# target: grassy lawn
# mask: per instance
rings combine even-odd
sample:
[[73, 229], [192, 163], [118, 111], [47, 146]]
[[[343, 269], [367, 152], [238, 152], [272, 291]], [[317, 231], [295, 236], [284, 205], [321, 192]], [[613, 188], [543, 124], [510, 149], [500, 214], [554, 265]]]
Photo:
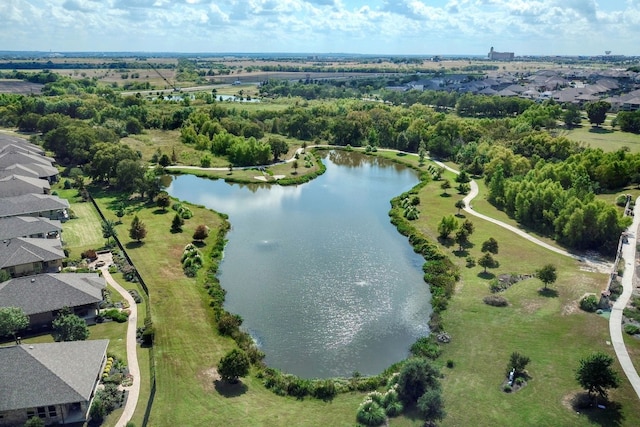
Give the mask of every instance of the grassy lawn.
[[618, 129], [613, 129], [610, 125], [611, 115], [609, 115], [607, 120], [603, 126], [596, 128], [591, 126], [587, 120], [583, 120], [582, 125], [571, 130], [561, 132], [561, 135], [575, 141], [583, 142], [588, 146], [594, 148], [601, 148], [605, 151], [615, 151], [623, 147], [628, 147], [631, 153], [635, 153], [640, 152], [640, 135], [627, 132], [623, 132]]
[[56, 189], [59, 197], [67, 199], [71, 205], [70, 208], [77, 217], [64, 223], [62, 237], [66, 245], [65, 248], [69, 250], [71, 258], [79, 258], [81, 253], [88, 249], [97, 249], [101, 247], [105, 244], [105, 240], [102, 236], [101, 221], [99, 216], [91, 203], [81, 201], [77, 196], [77, 190], [68, 190]]
[[[579, 311], [577, 302], [587, 292], [599, 293], [606, 285], [606, 275], [582, 270], [577, 262], [545, 250], [501, 228], [466, 214], [476, 227], [471, 239], [473, 246], [463, 253], [457, 253], [458, 246], [446, 241], [443, 247], [460, 266], [462, 277], [449, 308], [443, 315], [445, 329], [452, 335], [452, 342], [444, 347], [443, 360], [452, 360], [455, 368], [445, 369], [444, 392], [448, 416], [443, 422], [443, 426], [478, 425], [486, 426], [511, 424], [515, 421], [520, 425], [635, 425], [640, 423], [639, 411], [640, 406], [628, 381], [624, 377], [621, 389], [611, 392], [611, 398], [621, 407], [591, 413], [583, 411], [579, 416], [566, 402], [581, 389], [573, 377], [579, 358], [599, 349], [613, 355], [609, 340], [608, 324], [605, 318]], [[558, 269], [558, 281], [551, 287], [556, 291], [550, 297], [539, 294], [542, 283], [533, 278], [516, 283], [503, 294], [511, 303], [505, 308], [492, 307], [483, 303], [482, 298], [490, 293], [488, 287], [491, 278], [500, 274], [530, 274], [546, 263], [554, 263]], [[455, 213], [454, 203], [459, 197], [442, 197], [439, 182], [432, 182], [420, 191], [421, 215], [417, 225], [425, 234], [436, 237], [438, 223], [442, 216]], [[512, 351], [518, 351], [532, 358], [528, 368], [532, 379], [526, 387], [516, 393], [507, 394], [500, 390], [509, 358]], [[482, 267], [466, 268], [466, 256], [481, 257], [481, 243], [492, 236], [499, 242], [500, 250], [496, 258], [501, 265], [484, 276]], [[486, 204], [479, 211], [502, 219], [500, 213]]]

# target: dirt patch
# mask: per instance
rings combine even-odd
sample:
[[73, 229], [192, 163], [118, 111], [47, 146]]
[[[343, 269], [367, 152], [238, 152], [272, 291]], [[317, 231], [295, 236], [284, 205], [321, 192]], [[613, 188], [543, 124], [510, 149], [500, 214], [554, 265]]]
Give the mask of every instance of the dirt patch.
[[524, 313], [529, 314], [531, 314], [537, 311], [543, 306], [543, 302], [539, 300], [530, 300], [524, 304], [522, 309]]
[[203, 387], [204, 391], [211, 392], [215, 390], [215, 382], [222, 380], [216, 368], [212, 367], [198, 373], [197, 377]]
[[577, 302], [572, 302], [562, 307], [562, 309], [561, 313], [563, 316], [566, 315], [570, 315], [576, 312], [578, 308], [578, 306]]

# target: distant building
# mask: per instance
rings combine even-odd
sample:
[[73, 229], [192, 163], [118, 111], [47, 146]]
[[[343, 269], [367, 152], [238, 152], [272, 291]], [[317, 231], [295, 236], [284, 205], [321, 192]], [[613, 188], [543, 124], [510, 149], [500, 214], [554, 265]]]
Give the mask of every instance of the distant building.
[[512, 52], [500, 52], [494, 51], [494, 47], [491, 47], [490, 51], [488, 54], [488, 59], [490, 60], [505, 61], [512, 61], [514, 58], [514, 53]]

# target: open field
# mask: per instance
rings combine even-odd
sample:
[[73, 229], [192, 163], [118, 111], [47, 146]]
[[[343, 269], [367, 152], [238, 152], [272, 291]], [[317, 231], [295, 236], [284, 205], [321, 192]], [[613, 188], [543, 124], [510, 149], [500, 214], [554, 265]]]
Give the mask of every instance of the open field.
[[609, 115], [607, 120], [603, 126], [597, 128], [590, 125], [588, 121], [583, 119], [582, 126], [566, 131], [561, 131], [560, 135], [565, 136], [573, 141], [583, 142], [588, 146], [594, 148], [600, 148], [606, 151], [615, 151], [624, 147], [628, 147], [631, 153], [636, 153], [640, 152], [640, 135], [627, 132], [623, 132], [616, 128], [615, 129], [610, 126], [610, 121], [613, 116]]

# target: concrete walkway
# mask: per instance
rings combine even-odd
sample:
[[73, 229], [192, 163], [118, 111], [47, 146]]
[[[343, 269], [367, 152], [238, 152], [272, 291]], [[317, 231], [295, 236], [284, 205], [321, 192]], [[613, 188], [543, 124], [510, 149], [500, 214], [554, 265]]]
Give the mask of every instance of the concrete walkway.
[[635, 205], [633, 222], [627, 231], [628, 238], [627, 243], [623, 244], [622, 251], [622, 255], [625, 265], [624, 274], [622, 278], [623, 293], [616, 301], [613, 305], [609, 322], [610, 335], [615, 352], [625, 374], [629, 380], [639, 399], [640, 397], [640, 378], [634, 366], [624, 343], [622, 327], [622, 323], [623, 311], [631, 298], [634, 284], [633, 281], [635, 275], [637, 234], [640, 223], [640, 198], [638, 198]]
[[127, 361], [129, 372], [133, 378], [133, 382], [132, 386], [128, 387], [128, 395], [123, 413], [114, 427], [125, 427], [127, 423], [131, 420], [135, 411], [140, 391], [140, 383], [141, 379], [137, 356], [137, 344], [136, 340], [137, 322], [137, 306], [129, 292], [114, 280], [108, 270], [108, 263], [100, 268], [107, 283], [119, 292], [125, 300], [129, 303], [130, 311], [127, 328], [126, 343]]

